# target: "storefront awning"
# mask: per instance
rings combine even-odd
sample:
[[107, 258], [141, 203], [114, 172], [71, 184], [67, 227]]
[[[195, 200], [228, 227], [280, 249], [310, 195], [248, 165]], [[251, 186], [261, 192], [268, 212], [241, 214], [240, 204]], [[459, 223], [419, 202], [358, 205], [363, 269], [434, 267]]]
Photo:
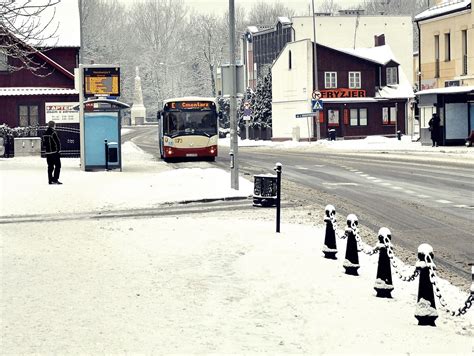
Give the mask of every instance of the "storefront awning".
[[474, 86], [454, 86], [450, 87], [436, 88], [423, 90], [416, 92], [416, 95], [443, 94], [458, 94], [463, 93], [474, 92]]
[[24, 96], [47, 95], [78, 95], [79, 93], [77, 90], [68, 88], [53, 88], [31, 87], [0, 87], [0, 96]]

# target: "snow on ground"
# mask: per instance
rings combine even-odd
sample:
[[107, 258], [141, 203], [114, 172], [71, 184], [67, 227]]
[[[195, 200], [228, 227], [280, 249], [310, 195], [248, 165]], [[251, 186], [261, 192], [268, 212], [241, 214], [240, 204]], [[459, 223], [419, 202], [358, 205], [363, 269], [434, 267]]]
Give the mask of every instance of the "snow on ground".
[[[444, 154], [454, 154], [468, 158], [474, 158], [474, 147], [456, 146], [442, 146], [438, 147], [422, 146], [420, 142], [412, 141], [411, 136], [402, 136], [400, 141], [396, 138], [389, 138], [382, 136], [369, 136], [364, 139], [340, 140], [333, 141], [323, 140], [314, 142], [294, 141], [290, 140], [278, 142], [259, 140], [243, 140], [239, 139], [238, 143], [239, 147], [269, 147], [272, 149], [286, 149], [306, 151], [335, 150], [357, 152], [386, 151], [391, 152], [404, 152], [425, 153], [430, 155], [443, 153]], [[228, 137], [224, 139], [219, 139], [219, 145], [226, 146], [230, 146], [230, 139]]]
[[[239, 192], [230, 188], [230, 173], [216, 168], [199, 168], [172, 170], [163, 161], [153, 161], [152, 156], [145, 153], [132, 143], [128, 142], [122, 146], [123, 172], [118, 170], [86, 172], [81, 171], [79, 158], [63, 159], [60, 179], [64, 184], [60, 186], [48, 186], [47, 181], [46, 161], [39, 157], [20, 157], [12, 159], [0, 159], [2, 187], [2, 203], [0, 207], [0, 215], [64, 213], [74, 213], [88, 211], [100, 211], [106, 209], [128, 209], [152, 207], [167, 202], [197, 200], [202, 198], [247, 197], [253, 193], [253, 183], [243, 178], [239, 182]], [[13, 191], [5, 187], [19, 187]], [[49, 201], [46, 205], [45, 200]]]
[[[438, 306], [437, 327], [419, 327], [414, 316], [418, 282], [403, 282], [393, 273], [394, 284], [393, 299], [376, 298], [373, 290], [378, 255], [359, 254], [361, 268], [358, 277], [346, 275], [342, 266], [346, 240], [338, 240], [338, 260], [327, 260], [322, 257], [324, 230], [318, 227], [283, 223], [280, 235], [274, 232], [274, 221], [240, 219], [237, 210], [232, 218], [204, 215], [102, 219], [54, 220], [64, 213], [152, 207], [164, 202], [252, 194], [252, 184], [241, 178], [239, 192], [230, 189], [230, 174], [219, 169], [203, 168], [171, 170], [164, 162], [154, 160], [130, 143], [123, 145], [123, 172], [82, 172], [77, 159], [63, 159], [62, 186], [47, 184], [45, 160], [38, 157], [0, 159], [1, 209], [2, 347], [2, 354], [117, 354], [140, 353], [154, 354], [251, 353], [280, 354], [290, 353], [325, 354], [473, 354], [474, 323], [472, 310], [462, 317], [451, 317]], [[450, 308], [461, 307], [468, 294], [440, 279], [440, 288]], [[43, 222], [7, 223], [10, 214], [49, 214]]]

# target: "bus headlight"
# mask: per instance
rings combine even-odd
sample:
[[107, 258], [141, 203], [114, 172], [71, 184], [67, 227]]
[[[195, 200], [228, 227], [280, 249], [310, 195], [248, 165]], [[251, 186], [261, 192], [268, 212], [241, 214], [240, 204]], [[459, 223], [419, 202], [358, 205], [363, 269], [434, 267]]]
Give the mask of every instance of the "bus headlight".
[[173, 155], [173, 149], [172, 148], [168, 148], [167, 150], [167, 154], [169, 155]]

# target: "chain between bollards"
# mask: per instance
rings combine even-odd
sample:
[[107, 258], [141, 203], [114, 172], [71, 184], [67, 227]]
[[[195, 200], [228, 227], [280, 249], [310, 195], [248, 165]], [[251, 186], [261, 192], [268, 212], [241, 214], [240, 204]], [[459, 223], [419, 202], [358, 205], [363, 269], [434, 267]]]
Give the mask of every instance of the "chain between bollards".
[[395, 272], [399, 278], [403, 280], [404, 281], [414, 281], [417, 276], [419, 275], [419, 271], [415, 268], [414, 272], [409, 276], [403, 276], [399, 270], [399, 268], [394, 258], [395, 257], [392, 249], [392, 245], [389, 239], [385, 237], [384, 238], [384, 243], [386, 247], [387, 251], [387, 253], [391, 261], [391, 264], [394, 268]]
[[430, 281], [435, 289], [435, 294], [438, 298], [441, 306], [445, 309], [445, 311], [453, 316], [460, 316], [465, 314], [471, 307], [473, 303], [474, 299], [474, 295], [472, 292], [465, 302], [463, 307], [459, 308], [455, 311], [448, 308], [445, 300], [441, 293], [437, 283], [437, 275], [434, 269], [434, 263], [429, 255], [425, 255], [425, 261], [428, 266], [430, 270], [429, 278], [430, 276]]

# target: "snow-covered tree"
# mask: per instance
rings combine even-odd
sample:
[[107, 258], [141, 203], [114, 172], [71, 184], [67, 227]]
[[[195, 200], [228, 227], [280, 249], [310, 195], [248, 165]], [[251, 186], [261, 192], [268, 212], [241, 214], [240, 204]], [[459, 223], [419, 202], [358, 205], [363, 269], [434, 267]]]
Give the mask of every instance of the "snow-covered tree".
[[252, 126], [259, 128], [264, 128], [272, 126], [272, 79], [271, 70], [268, 70], [266, 75], [258, 79], [255, 94], [255, 99], [253, 107], [253, 121]]
[[276, 23], [277, 17], [284, 16], [289, 18], [294, 17], [295, 11], [285, 6], [282, 2], [278, 1], [270, 3], [260, 1], [253, 4], [250, 11], [247, 20], [248, 24], [257, 26], [258, 25], [264, 26], [273, 25]]

